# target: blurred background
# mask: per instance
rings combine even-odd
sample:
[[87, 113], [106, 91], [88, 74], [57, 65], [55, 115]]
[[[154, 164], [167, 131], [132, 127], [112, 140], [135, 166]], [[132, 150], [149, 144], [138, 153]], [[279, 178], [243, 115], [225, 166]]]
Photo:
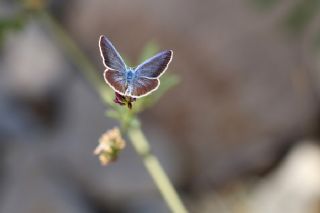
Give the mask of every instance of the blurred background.
[[167, 72], [178, 76], [181, 82], [165, 94], [157, 104], [141, 113], [142, 127], [153, 148], [190, 211], [198, 213], [320, 213], [320, 110], [319, 105], [320, 81], [320, 0], [201, 0], [165, 0], [159, 1], [151, 0], [70, 0], [29, 0], [21, 1], [1, 0], [0, 5], [0, 73], [0, 213], [103, 213], [107, 212], [122, 213], [163, 213], [169, 211], [139, 158], [129, 144], [119, 157], [116, 163], [103, 168], [92, 153], [101, 134], [118, 123], [104, 116], [106, 107], [81, 71], [81, 61], [72, 61], [66, 51], [66, 46], [57, 39], [58, 32], [36, 13], [45, 9], [51, 14], [96, 67], [97, 73], [101, 78], [104, 69], [98, 47], [98, 39], [101, 34], [107, 35], [121, 54], [135, 65], [139, 64], [139, 56], [148, 42], [153, 41], [161, 50], [173, 49], [174, 56]]

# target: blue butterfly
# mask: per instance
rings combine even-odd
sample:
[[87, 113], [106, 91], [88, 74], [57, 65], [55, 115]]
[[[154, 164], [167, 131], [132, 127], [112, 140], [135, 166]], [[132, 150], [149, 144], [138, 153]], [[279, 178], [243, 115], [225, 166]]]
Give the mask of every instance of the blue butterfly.
[[104, 72], [104, 76], [105, 80], [110, 87], [116, 92], [123, 96], [135, 98], [139, 98], [147, 95], [154, 91], [158, 88], [160, 84], [159, 77], [164, 73], [168, 66], [171, 61], [173, 52], [170, 50], [161, 52], [143, 62], [143, 63], [137, 66], [136, 68], [128, 67], [123, 60], [118, 52], [112, 44], [104, 35], [100, 36], [99, 45], [102, 59], [106, 69]]

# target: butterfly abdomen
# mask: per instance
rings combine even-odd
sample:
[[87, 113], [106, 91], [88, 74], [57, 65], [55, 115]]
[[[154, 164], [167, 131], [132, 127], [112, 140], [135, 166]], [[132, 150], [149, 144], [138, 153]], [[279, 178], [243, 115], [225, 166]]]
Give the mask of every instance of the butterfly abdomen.
[[133, 70], [129, 68], [126, 73], [126, 77], [125, 88], [125, 94], [130, 94], [131, 90], [131, 86], [134, 76]]

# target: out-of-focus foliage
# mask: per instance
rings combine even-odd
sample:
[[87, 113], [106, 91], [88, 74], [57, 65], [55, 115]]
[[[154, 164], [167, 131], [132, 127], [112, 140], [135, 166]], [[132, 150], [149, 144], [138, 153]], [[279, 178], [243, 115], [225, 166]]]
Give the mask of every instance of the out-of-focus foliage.
[[[287, 29], [294, 35], [298, 34], [299, 35], [308, 25], [320, 11], [320, 0], [300, 0], [291, 6], [293, 7], [289, 9], [289, 10], [288, 14], [284, 14], [284, 24]], [[276, 8], [281, 2], [282, 1], [272, 0], [252, 0], [253, 4], [259, 9], [261, 10], [265, 10], [269, 11]]]
[[21, 29], [26, 21], [26, 15], [23, 13], [18, 13], [11, 17], [5, 17], [0, 19], [0, 47], [3, 44], [6, 34], [11, 31], [16, 31]]
[[320, 13], [320, 0], [302, 0], [292, 9], [288, 15], [287, 20], [286, 18], [285, 23], [288, 27], [293, 33], [297, 33], [302, 32], [305, 28], [312, 20], [319, 11]]
[[256, 7], [262, 10], [267, 10], [273, 8], [273, 6], [275, 6], [278, 1], [276, 0], [252, 0], [252, 1]]
[[319, 51], [320, 49], [320, 33], [319, 31], [317, 37], [316, 35], [315, 43], [315, 47], [316, 51]]
[[11, 14], [3, 16], [0, 16], [0, 47], [1, 47], [8, 32], [21, 30], [23, 27], [29, 20], [32, 16], [33, 15], [45, 8], [46, 6], [47, 1], [45, 0], [15, 0], [17, 1], [12, 0], [14, 1], [4, 2], [0, 2], [0, 7], [6, 7], [6, 4], [10, 5], [10, 7], [14, 8]]

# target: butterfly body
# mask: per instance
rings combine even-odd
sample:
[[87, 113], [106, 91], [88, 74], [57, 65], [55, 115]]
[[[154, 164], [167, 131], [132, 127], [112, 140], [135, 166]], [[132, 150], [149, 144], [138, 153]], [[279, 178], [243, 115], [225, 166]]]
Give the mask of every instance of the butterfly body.
[[126, 72], [126, 78], [127, 82], [131, 82], [134, 77], [134, 70], [131, 68], [129, 68]]
[[161, 52], [154, 56], [150, 58], [135, 68], [127, 67], [120, 55], [109, 40], [105, 36], [101, 36], [99, 42], [100, 50], [104, 65], [107, 68], [104, 73], [104, 77], [107, 84], [114, 90], [118, 93], [124, 96], [135, 98], [139, 98], [147, 95], [154, 91], [159, 87], [160, 83], [159, 78], [165, 71], [172, 58], [172, 50]]

